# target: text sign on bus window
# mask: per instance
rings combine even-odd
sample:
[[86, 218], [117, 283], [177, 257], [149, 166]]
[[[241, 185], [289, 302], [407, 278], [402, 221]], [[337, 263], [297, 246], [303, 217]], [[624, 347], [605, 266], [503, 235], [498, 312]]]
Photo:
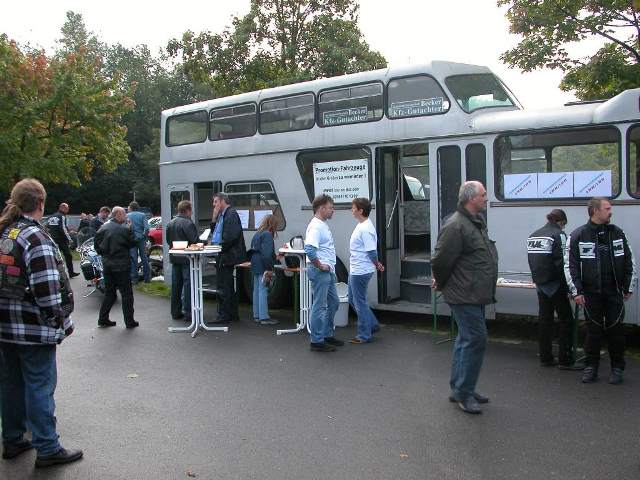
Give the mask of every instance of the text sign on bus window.
[[390, 103], [390, 115], [393, 117], [418, 116], [423, 115], [428, 115], [442, 112], [446, 109], [443, 104], [443, 100], [442, 96], [437, 98], [418, 99], [407, 101]]
[[349, 123], [364, 122], [368, 120], [368, 108], [365, 106], [361, 107], [351, 108], [333, 111], [328, 111], [323, 113], [323, 125], [328, 126], [340, 125]]
[[369, 182], [368, 161], [365, 159], [355, 159], [342, 161], [315, 163], [313, 165], [314, 184], [315, 196], [324, 193], [331, 196], [335, 203], [349, 203], [352, 199], [360, 197], [369, 198]]

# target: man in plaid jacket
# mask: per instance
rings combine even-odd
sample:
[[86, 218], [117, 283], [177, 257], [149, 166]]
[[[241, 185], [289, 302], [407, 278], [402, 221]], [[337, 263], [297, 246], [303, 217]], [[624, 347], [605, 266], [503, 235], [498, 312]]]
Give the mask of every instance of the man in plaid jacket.
[[[83, 454], [81, 450], [66, 450], [59, 443], [56, 428], [54, 394], [57, 380], [56, 345], [73, 332], [73, 325], [69, 315], [73, 309], [73, 298], [66, 269], [60, 252], [52, 239], [39, 223], [43, 215], [46, 192], [38, 181], [26, 178], [15, 185], [0, 219], [0, 379], [3, 447], [2, 458], [8, 461], [33, 448], [37, 450], [35, 466], [40, 468], [79, 460]], [[32, 441], [24, 439], [28, 424], [32, 434]]]

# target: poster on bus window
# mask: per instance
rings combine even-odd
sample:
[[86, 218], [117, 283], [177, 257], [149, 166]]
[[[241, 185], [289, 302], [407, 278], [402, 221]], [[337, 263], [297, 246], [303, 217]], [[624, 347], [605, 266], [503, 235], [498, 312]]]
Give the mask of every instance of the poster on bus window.
[[573, 172], [552, 172], [548, 173], [538, 173], [538, 198], [560, 198], [573, 197], [573, 181], [574, 179]]
[[333, 198], [335, 203], [350, 203], [353, 198], [364, 197], [369, 199], [369, 182], [368, 161], [365, 159], [355, 159], [331, 162], [313, 163], [314, 188], [315, 196], [325, 193]]
[[506, 199], [526, 199], [537, 198], [538, 192], [538, 179], [536, 173], [526, 173], [522, 174], [512, 174], [504, 175], [504, 194]]
[[604, 170], [600, 171], [578, 171], [574, 172], [574, 197], [592, 197], [597, 196], [608, 197], [612, 196], [612, 187], [611, 170]]

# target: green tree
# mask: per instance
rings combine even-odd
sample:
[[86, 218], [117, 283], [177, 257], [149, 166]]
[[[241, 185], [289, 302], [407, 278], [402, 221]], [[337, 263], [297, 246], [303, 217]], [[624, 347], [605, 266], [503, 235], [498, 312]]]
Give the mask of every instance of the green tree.
[[[498, 0], [498, 5], [508, 5], [507, 17], [511, 24], [510, 31], [523, 37], [516, 47], [503, 53], [501, 59], [511, 66], [530, 71], [543, 67], [562, 70], [565, 74], [560, 86], [562, 90], [575, 92], [578, 97], [585, 100], [611, 97], [626, 89], [640, 87], [640, 1], [636, 0]], [[581, 58], [570, 53], [572, 45], [590, 39], [597, 39], [600, 46], [589, 58]]]
[[49, 59], [43, 51], [22, 49], [5, 35], [0, 35], [0, 163], [3, 167], [3, 175], [0, 179], [0, 189], [7, 190], [16, 180], [28, 176], [34, 176], [48, 183], [66, 183], [77, 185], [84, 179], [88, 179], [96, 166], [108, 171], [127, 160], [129, 148], [125, 140], [126, 129], [121, 123], [122, 116], [134, 106], [128, 92], [120, 88], [115, 80], [106, 78], [102, 73], [100, 60], [84, 46], [78, 46], [76, 51], [61, 51]]
[[186, 74], [196, 81], [209, 84], [214, 90], [217, 97], [322, 77], [332, 76], [385, 67], [387, 62], [381, 54], [370, 49], [357, 25], [358, 15], [358, 4], [353, 0], [252, 0], [250, 12], [243, 17], [233, 17], [231, 26], [221, 33], [202, 32], [197, 34], [187, 30], [180, 39], [171, 39], [167, 48], [169, 55], [181, 58]]

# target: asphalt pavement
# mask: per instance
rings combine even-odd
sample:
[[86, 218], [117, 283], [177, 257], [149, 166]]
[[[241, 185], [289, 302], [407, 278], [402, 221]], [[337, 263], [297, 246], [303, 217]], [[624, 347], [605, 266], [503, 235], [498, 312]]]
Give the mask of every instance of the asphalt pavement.
[[[467, 415], [447, 400], [452, 343], [436, 345], [425, 322], [424, 330], [396, 323], [384, 326], [373, 344], [344, 346], [334, 353], [309, 352], [307, 334], [275, 336], [275, 327], [254, 325], [247, 304], [241, 307], [241, 322], [232, 324], [228, 333], [203, 332], [195, 338], [185, 333], [167, 333], [167, 327], [180, 324], [170, 319], [168, 300], [137, 293], [135, 299], [135, 316], [142, 326], [133, 330], [124, 329], [120, 302], [113, 307], [111, 318], [118, 326], [106, 329], [96, 328], [97, 313], [102, 296], [95, 294], [83, 300], [84, 283], [80, 278], [72, 280], [78, 297], [74, 319], [77, 330], [58, 349], [57, 419], [63, 446], [84, 449], [84, 460], [44, 470], [34, 470], [34, 451], [11, 461], [0, 460], [0, 479], [158, 479], [355, 480], [596, 479], [637, 480], [640, 476], [640, 459], [638, 455], [640, 376], [639, 362], [629, 361], [623, 386], [608, 385], [608, 360], [603, 360], [599, 384], [581, 385], [579, 373], [539, 367], [534, 344], [489, 343], [478, 390], [492, 398], [481, 416]], [[354, 335], [353, 318], [349, 327], [337, 330], [337, 336], [346, 340]], [[283, 326], [292, 323], [291, 311], [274, 311]], [[215, 304], [206, 304], [206, 318], [215, 318]]]

